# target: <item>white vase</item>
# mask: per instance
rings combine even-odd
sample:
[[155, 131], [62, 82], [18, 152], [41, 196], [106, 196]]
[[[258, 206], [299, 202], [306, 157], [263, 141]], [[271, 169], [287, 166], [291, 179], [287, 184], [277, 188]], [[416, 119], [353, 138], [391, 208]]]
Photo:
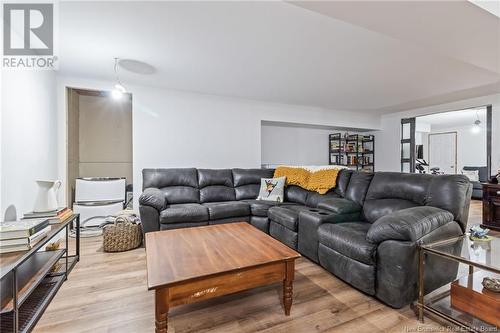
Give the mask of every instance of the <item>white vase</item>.
[[58, 209], [57, 192], [61, 186], [62, 182], [58, 180], [54, 181], [44, 181], [38, 180], [36, 182], [38, 186], [38, 192], [33, 211], [36, 212], [44, 212], [53, 211]]

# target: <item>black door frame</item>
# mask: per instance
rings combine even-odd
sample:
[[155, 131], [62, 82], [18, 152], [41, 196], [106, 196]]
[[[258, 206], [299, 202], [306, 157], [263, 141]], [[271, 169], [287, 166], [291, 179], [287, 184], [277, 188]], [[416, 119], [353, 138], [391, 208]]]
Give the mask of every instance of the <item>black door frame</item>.
[[[401, 172], [404, 172], [403, 164], [408, 163], [409, 165], [409, 173], [415, 173], [415, 148], [416, 150], [415, 143], [416, 119], [416, 117], [412, 117], [410, 118], [405, 118], [401, 119], [401, 149], [400, 153], [401, 161]], [[410, 154], [409, 158], [404, 158], [404, 152], [403, 148], [404, 144], [410, 144]], [[410, 138], [404, 138], [404, 124], [410, 124]]]
[[489, 179], [492, 175], [492, 143], [492, 105], [487, 105], [486, 108], [486, 127], [487, 155], [487, 171], [488, 177]]

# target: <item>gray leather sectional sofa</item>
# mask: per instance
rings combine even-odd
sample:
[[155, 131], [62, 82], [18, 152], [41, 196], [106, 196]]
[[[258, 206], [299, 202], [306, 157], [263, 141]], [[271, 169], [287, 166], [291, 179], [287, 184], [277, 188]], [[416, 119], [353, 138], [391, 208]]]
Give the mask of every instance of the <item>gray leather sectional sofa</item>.
[[[143, 169], [143, 193], [140, 198], [140, 212], [144, 232], [240, 221], [246, 221], [296, 250], [343, 280], [365, 293], [376, 297], [392, 307], [400, 308], [415, 300], [417, 295], [417, 245], [462, 235], [466, 227], [472, 188], [467, 178], [461, 175], [444, 175], [412, 174], [381, 172], [371, 173], [342, 170], [339, 174], [336, 188], [323, 195], [292, 185], [285, 188], [285, 202], [279, 203], [255, 200], [258, 194], [261, 178], [272, 178], [274, 169], [226, 169], [222, 170], [185, 168], [181, 169]], [[429, 257], [426, 263], [425, 288], [430, 291], [453, 280], [456, 276], [458, 264], [435, 257]]]

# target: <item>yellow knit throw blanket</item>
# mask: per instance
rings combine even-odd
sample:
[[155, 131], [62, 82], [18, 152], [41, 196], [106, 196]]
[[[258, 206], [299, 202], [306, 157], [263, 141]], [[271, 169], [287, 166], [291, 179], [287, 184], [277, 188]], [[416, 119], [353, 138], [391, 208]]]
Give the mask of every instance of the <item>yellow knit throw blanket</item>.
[[339, 171], [339, 169], [327, 169], [311, 172], [303, 168], [284, 167], [280, 166], [275, 169], [274, 178], [286, 176], [286, 185], [295, 185], [308, 190], [315, 191], [323, 195], [331, 189], [336, 187], [336, 182]]

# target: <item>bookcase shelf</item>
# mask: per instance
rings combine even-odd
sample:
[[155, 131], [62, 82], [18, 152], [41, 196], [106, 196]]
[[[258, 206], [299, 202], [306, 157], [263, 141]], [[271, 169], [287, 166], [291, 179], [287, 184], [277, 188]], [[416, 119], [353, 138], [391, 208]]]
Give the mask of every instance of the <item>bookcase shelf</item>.
[[[64, 255], [65, 251], [63, 250], [58, 250], [54, 251], [50, 251], [36, 252], [17, 269], [17, 283], [19, 288], [17, 298], [18, 305], [21, 306], [24, 302], [36, 288], [36, 287], [45, 277], [60, 258]], [[0, 314], [12, 311], [14, 309], [13, 305], [12, 290], [9, 288], [12, 284], [12, 276], [9, 276], [1, 281], [1, 287], [7, 292], [2, 292], [2, 300]]]
[[[18, 309], [18, 325], [17, 332], [30, 332], [34, 327], [45, 310], [65, 280], [64, 275], [53, 277], [45, 277], [38, 286], [34, 290], [22, 305]], [[16, 332], [13, 325], [14, 321], [14, 311], [7, 312], [9, 313], [2, 314], [0, 326], [1, 332]]]
[[[29, 250], [0, 254], [0, 332], [7, 333], [30, 332], [34, 327], [68, 275], [79, 260], [80, 239], [79, 226], [80, 228], [79, 215], [76, 214], [64, 222], [52, 225], [50, 230], [45, 237]], [[66, 235], [64, 248], [52, 251], [41, 251], [44, 246], [61, 232]], [[69, 229], [74, 223], [76, 224], [75, 255], [69, 255], [68, 243]]]
[[329, 135], [329, 165], [341, 165], [356, 170], [375, 171], [375, 139], [374, 135], [368, 135], [354, 134], [350, 135], [346, 133], [337, 132]]

